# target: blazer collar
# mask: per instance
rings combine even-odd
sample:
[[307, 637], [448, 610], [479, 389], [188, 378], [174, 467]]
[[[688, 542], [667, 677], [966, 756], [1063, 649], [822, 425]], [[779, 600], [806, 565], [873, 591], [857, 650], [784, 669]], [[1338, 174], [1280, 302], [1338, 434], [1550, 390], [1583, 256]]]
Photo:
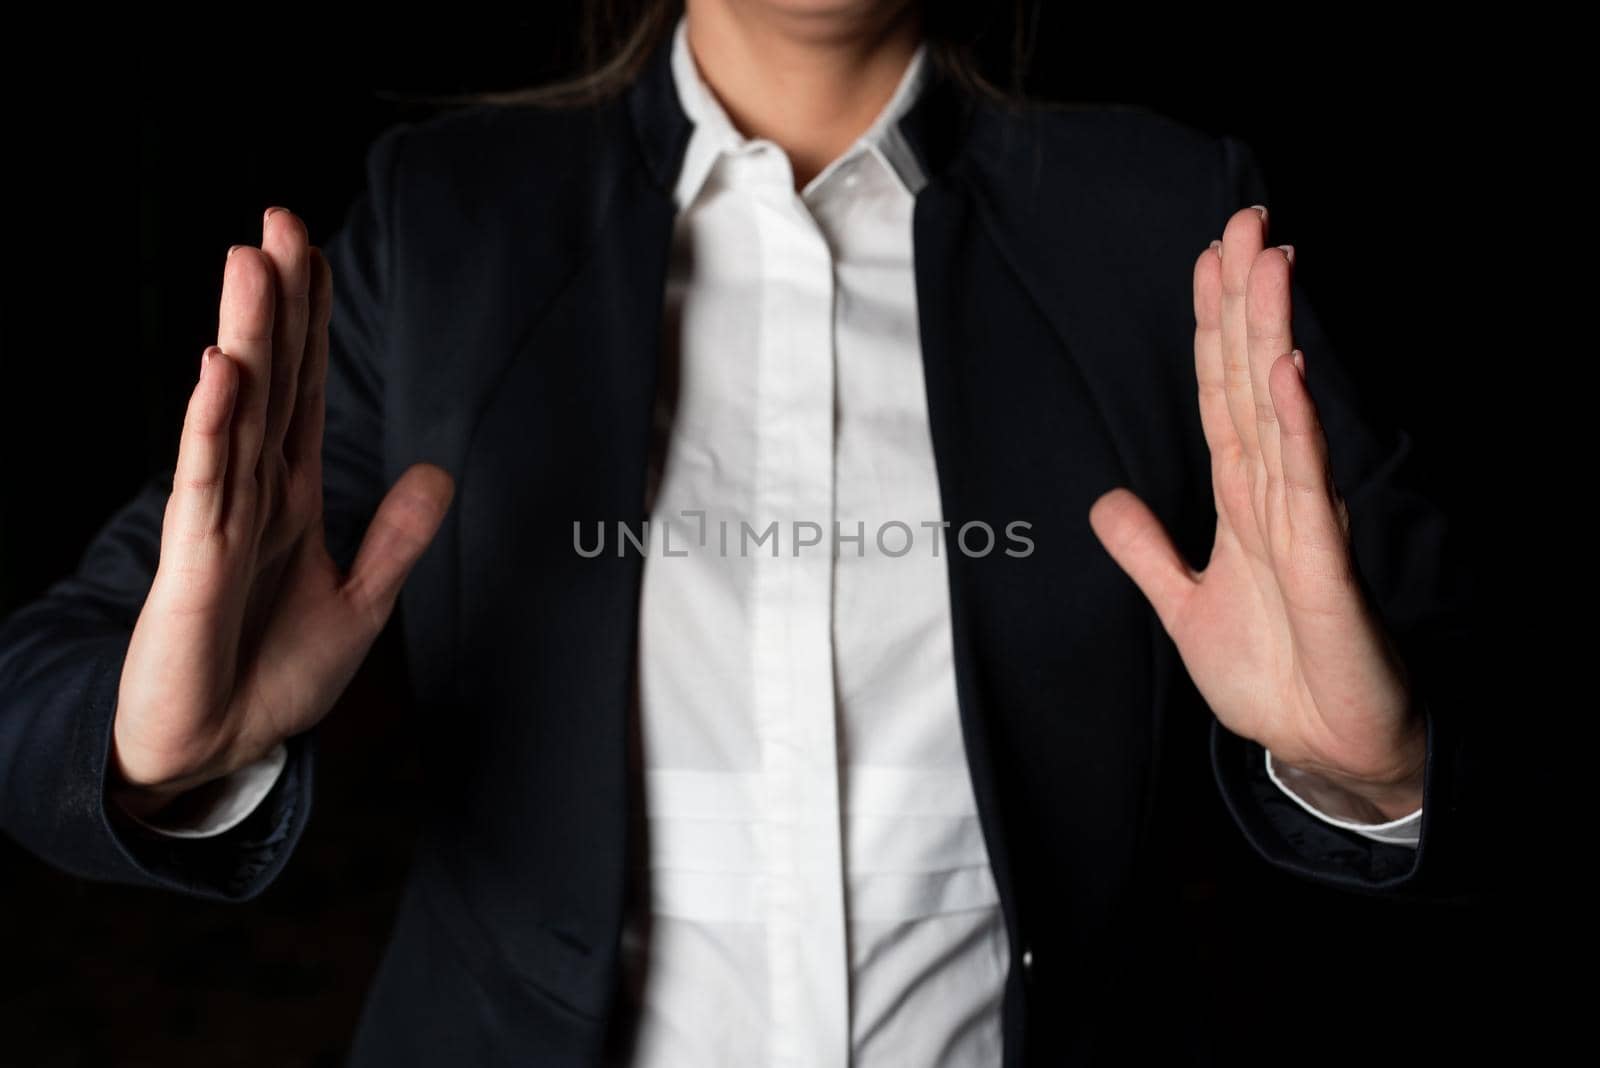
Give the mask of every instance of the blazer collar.
[[[880, 134], [880, 149], [905, 181], [908, 174], [920, 169], [919, 179], [906, 182], [915, 191], [941, 175], [957, 158], [966, 140], [974, 109], [974, 99], [924, 53], [918, 55], [917, 69], [900, 87], [902, 95], [916, 97], [894, 126]], [[682, 32], [682, 23], [657, 46], [627, 93], [626, 105], [641, 154], [653, 183], [668, 196], [673, 196], [694, 130], [694, 121], [684, 108], [674, 72], [674, 51]]]

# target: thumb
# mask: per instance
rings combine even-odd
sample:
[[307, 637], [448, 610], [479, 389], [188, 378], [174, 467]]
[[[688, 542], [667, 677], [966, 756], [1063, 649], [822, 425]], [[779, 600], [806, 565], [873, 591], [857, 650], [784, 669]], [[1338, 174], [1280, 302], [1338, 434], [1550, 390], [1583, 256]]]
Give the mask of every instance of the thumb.
[[343, 588], [348, 600], [380, 628], [388, 618], [407, 575], [434, 536], [453, 498], [454, 481], [446, 471], [434, 464], [417, 463], [406, 470], [386, 494], [369, 525]]
[[1160, 521], [1140, 498], [1125, 488], [1116, 488], [1099, 497], [1089, 510], [1089, 524], [1115, 562], [1125, 571], [1143, 593], [1164, 625], [1170, 632], [1172, 620], [1196, 584], [1194, 574], [1175, 547]]

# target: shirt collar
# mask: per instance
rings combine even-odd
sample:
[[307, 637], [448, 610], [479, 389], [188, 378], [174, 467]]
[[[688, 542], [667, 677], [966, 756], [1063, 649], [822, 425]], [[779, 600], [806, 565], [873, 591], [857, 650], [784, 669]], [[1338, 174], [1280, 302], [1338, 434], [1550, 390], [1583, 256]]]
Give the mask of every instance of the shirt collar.
[[[699, 73], [688, 43], [685, 17], [680, 17], [672, 36], [670, 64], [673, 83], [683, 112], [694, 125], [673, 192], [680, 211], [697, 197], [716, 162], [723, 154], [739, 151], [751, 143], [736, 128]], [[808, 183], [807, 190], [818, 188], [846, 161], [863, 152], [876, 155], [909, 195], [916, 196], [928, 179], [898, 124], [914, 106], [927, 80], [925, 46], [919, 44], [888, 103], [856, 142]]]

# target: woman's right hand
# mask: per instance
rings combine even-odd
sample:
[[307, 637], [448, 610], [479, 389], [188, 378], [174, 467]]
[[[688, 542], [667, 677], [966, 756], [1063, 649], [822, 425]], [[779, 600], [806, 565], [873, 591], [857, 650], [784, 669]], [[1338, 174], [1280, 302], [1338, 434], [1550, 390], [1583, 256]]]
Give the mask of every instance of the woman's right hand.
[[234, 246], [225, 265], [217, 344], [204, 352], [199, 380], [190, 399], [162, 529], [159, 564], [126, 652], [113, 731], [113, 791], [120, 806], [138, 816], [150, 815], [184, 793], [265, 756], [284, 739], [310, 728], [331, 710], [390, 615], [404, 579], [433, 537], [454, 494], [451, 476], [433, 464], [414, 464], [390, 488], [368, 528], [349, 574], [342, 576], [324, 544], [321, 454], [333, 278], [321, 251], [309, 246], [304, 224], [289, 211], [273, 207], [265, 214], [261, 247]]

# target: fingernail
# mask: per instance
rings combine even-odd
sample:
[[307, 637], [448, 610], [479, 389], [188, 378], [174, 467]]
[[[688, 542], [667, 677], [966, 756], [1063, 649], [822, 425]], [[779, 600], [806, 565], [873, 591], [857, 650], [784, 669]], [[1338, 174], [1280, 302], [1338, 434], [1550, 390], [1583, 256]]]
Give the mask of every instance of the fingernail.
[[1277, 247], [1283, 251], [1290, 265], [1293, 266], [1295, 262], [1295, 248], [1291, 245], [1282, 245]]
[[1220, 258], [1223, 243], [1219, 240], [1213, 240], [1208, 247], [1211, 250], [1216, 252]]
[[1304, 379], [1305, 367], [1303, 352], [1297, 349], [1292, 352], [1292, 361]]
[[230, 258], [238, 248], [243, 247], [238, 244], [234, 244], [228, 249], [227, 253], [227, 257]]
[[1268, 216], [1268, 209], [1263, 205], [1252, 205], [1252, 209], [1258, 213], [1262, 221], [1265, 222]]
[[203, 351], [200, 367], [200, 380], [204, 380], [207, 370], [210, 366], [215, 356], [220, 350], [215, 346], [209, 346]]
[[263, 218], [264, 223], [272, 217], [275, 213], [286, 210], [279, 206], [273, 206], [266, 209]]

